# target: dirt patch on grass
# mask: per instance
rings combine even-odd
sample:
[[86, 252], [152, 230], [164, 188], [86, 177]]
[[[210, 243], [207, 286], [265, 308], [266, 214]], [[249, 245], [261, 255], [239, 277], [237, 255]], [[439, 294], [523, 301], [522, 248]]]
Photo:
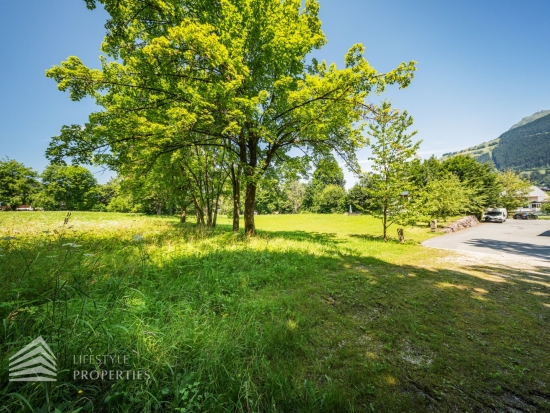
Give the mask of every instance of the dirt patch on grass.
[[542, 267], [550, 268], [550, 262], [544, 260], [540, 260], [528, 257], [523, 257], [519, 255], [507, 254], [494, 254], [475, 252], [467, 252], [456, 252], [440, 258], [439, 257], [438, 262], [443, 263], [455, 263], [462, 267], [478, 266], [483, 265], [490, 265], [500, 267], [504, 266], [513, 269], [530, 271], [537, 270], [537, 268]]

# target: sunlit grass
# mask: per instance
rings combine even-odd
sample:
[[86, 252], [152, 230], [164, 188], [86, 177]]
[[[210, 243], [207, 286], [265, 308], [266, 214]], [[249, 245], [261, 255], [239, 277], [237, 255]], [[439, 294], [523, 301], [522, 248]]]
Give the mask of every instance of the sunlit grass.
[[[230, 220], [222, 217], [216, 230], [202, 230], [191, 223], [181, 225], [176, 218], [100, 213], [74, 213], [65, 225], [65, 213], [0, 213], [0, 266], [2, 277], [0, 312], [3, 320], [0, 347], [1, 376], [0, 411], [22, 411], [26, 408], [67, 411], [140, 411], [219, 412], [470, 411], [507, 408], [515, 397], [541, 410], [550, 408], [547, 385], [550, 378], [546, 366], [550, 364], [549, 289], [539, 283], [550, 279], [547, 269], [527, 272], [470, 265], [465, 269], [445, 259], [447, 252], [422, 248], [418, 242], [433, 236], [426, 224], [405, 229], [406, 243], [380, 241], [381, 223], [372, 217], [332, 215], [257, 216], [258, 236], [252, 239], [230, 232]], [[58, 381], [51, 385], [9, 383], [7, 358], [41, 334], [58, 356]], [[152, 379], [108, 381], [73, 380], [72, 356], [82, 354], [127, 355], [134, 370], [148, 370]], [[87, 370], [107, 368], [87, 364]]]

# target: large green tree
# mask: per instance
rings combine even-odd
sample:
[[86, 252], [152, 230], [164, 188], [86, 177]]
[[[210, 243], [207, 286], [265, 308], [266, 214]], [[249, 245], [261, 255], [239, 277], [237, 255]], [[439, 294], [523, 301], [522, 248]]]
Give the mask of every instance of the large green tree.
[[315, 195], [314, 202], [315, 212], [322, 213], [343, 213], [346, 209], [346, 193], [345, 189], [338, 185], [329, 184], [319, 193]]
[[347, 208], [350, 204], [352, 208], [352, 212], [358, 212], [356, 211], [371, 213], [375, 213], [381, 209], [378, 199], [373, 196], [371, 181], [372, 174], [366, 173], [360, 176], [358, 181], [348, 192], [346, 199], [346, 206]]
[[469, 206], [469, 201], [473, 189], [469, 188], [462, 184], [456, 175], [448, 174], [428, 181], [427, 184], [416, 193], [414, 201], [414, 206], [418, 215], [428, 217], [431, 219], [441, 219], [445, 220], [449, 217], [461, 214], [468, 210]]
[[[312, 212], [321, 212], [321, 209], [325, 209], [327, 208], [320, 207], [321, 195], [326, 187], [330, 185], [340, 186], [343, 190], [345, 183], [344, 174], [342, 169], [336, 160], [331, 154], [320, 159], [316, 163], [316, 167], [312, 175], [311, 182], [307, 185], [306, 192], [304, 196], [304, 207]], [[335, 193], [333, 189], [332, 193]]]
[[26, 204], [30, 203], [32, 195], [39, 191], [40, 185], [37, 172], [21, 163], [9, 158], [0, 159], [0, 204], [6, 206], [13, 208], [21, 204]]
[[90, 210], [98, 201], [97, 182], [92, 173], [87, 169], [81, 166], [75, 165], [70, 166], [51, 164], [45, 169], [41, 175], [43, 186], [43, 190], [37, 197], [37, 202], [41, 203], [41, 206], [49, 209]]
[[436, 157], [432, 155], [431, 157], [422, 161], [421, 159], [416, 159], [412, 162], [411, 167], [411, 179], [415, 186], [419, 188], [423, 187], [430, 182], [441, 178], [446, 176], [446, 171], [444, 171], [441, 163]]
[[345, 56], [345, 67], [341, 69], [316, 60], [306, 61], [308, 55], [326, 43], [318, 15], [320, 6], [316, 0], [230, 0], [207, 2], [199, 0], [85, 0], [90, 9], [102, 3], [111, 17], [106, 25], [107, 33], [101, 50], [109, 58], [102, 58], [101, 69], [89, 69], [75, 56], [48, 71], [47, 75], [57, 81], [60, 90], [68, 91], [74, 101], [90, 95], [104, 111], [91, 114], [84, 128], [75, 125], [64, 127], [60, 135], [54, 138], [47, 154], [54, 161], [70, 155], [80, 162], [93, 162], [106, 164], [116, 169], [138, 153], [153, 159], [162, 154], [195, 145], [227, 148], [233, 156], [232, 180], [236, 215], [239, 209], [241, 181], [245, 189], [245, 227], [247, 235], [255, 234], [254, 209], [257, 183], [275, 160], [285, 161], [290, 158], [292, 149], [298, 147], [308, 154], [328, 154], [334, 150], [350, 163], [355, 162], [355, 150], [363, 144], [362, 122], [372, 109], [365, 100], [371, 91], [382, 92], [388, 84], [409, 85], [415, 69], [414, 62], [404, 63], [388, 73], [379, 73], [363, 58], [363, 45], [354, 45]]
[[463, 212], [471, 214], [478, 214], [483, 210], [489, 207], [495, 207], [499, 206], [501, 187], [499, 182], [498, 175], [493, 169], [492, 165], [488, 163], [483, 164], [471, 157], [466, 155], [457, 155], [442, 162], [442, 173], [450, 173], [456, 176], [464, 186], [471, 189], [466, 207]]

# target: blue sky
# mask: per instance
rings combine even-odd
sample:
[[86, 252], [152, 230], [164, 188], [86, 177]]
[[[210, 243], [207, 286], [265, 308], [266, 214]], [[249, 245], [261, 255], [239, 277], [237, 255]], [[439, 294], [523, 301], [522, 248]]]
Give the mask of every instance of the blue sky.
[[[421, 155], [425, 157], [463, 148], [496, 138], [523, 117], [550, 108], [550, 2], [546, 0], [513, 1], [507, 0], [460, 1], [440, 0], [320, 0], [323, 28], [329, 43], [315, 56], [342, 64], [344, 53], [355, 43], [363, 43], [366, 48], [366, 57], [378, 71], [390, 70], [403, 61], [414, 60], [418, 62], [418, 70], [412, 84], [405, 90], [390, 88], [384, 96], [391, 99], [395, 107], [408, 110], [415, 120], [414, 128], [419, 130], [417, 137], [423, 140]], [[0, 16], [0, 48], [2, 55], [0, 72], [0, 157], [8, 156], [41, 171], [47, 164], [44, 154], [50, 137], [56, 135], [63, 124], [83, 124], [94, 107], [92, 101], [72, 102], [66, 93], [58, 92], [55, 81], [45, 78], [45, 70], [72, 55], [79, 56], [87, 65], [98, 66], [99, 46], [105, 33], [104, 24], [107, 16], [102, 10], [88, 11], [83, 0], [43, 0], [39, 1], [4, 2]], [[361, 150], [358, 159], [365, 160], [368, 156], [368, 150]], [[98, 181], [105, 182], [109, 176], [97, 174]], [[346, 176], [349, 185], [355, 180], [349, 172]]]

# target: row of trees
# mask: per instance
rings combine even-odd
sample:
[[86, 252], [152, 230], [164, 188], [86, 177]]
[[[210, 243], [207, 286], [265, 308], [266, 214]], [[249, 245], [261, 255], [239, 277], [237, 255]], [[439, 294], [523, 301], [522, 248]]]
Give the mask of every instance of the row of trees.
[[545, 187], [550, 187], [550, 168], [546, 168], [545, 170], [534, 170], [529, 173], [524, 171], [521, 175], [529, 179], [539, 185]]
[[97, 185], [97, 181], [89, 170], [81, 166], [73, 165], [69, 166], [59, 165], [50, 165], [40, 174], [34, 170], [12, 159], [0, 159], [0, 204], [4, 207], [13, 209], [22, 204], [31, 204], [47, 209], [54, 209], [89, 210], [102, 200], [102, 188]]
[[65, 210], [127, 212], [167, 214], [172, 214], [180, 204], [175, 203], [173, 199], [161, 190], [163, 186], [154, 181], [157, 177], [152, 175], [138, 181], [117, 177], [102, 185], [98, 183], [94, 176], [86, 167], [75, 165], [49, 164], [41, 174], [25, 165], [12, 159], [0, 159], [0, 207], [13, 210], [22, 205], [28, 205], [46, 210]]
[[[258, 184], [256, 211], [261, 214], [310, 212], [319, 213], [343, 213], [349, 208], [378, 216], [382, 219], [385, 237], [392, 223], [410, 223], [428, 219], [442, 219], [461, 214], [478, 214], [487, 207], [504, 207], [511, 211], [525, 203], [525, 197], [531, 184], [511, 171], [497, 172], [488, 164], [481, 164], [471, 157], [462, 155], [441, 161], [433, 157], [423, 161], [414, 156], [420, 143], [412, 144], [410, 137], [402, 132], [413, 122], [407, 115], [393, 111], [385, 124], [374, 123], [370, 135], [377, 140], [373, 144], [373, 171], [361, 174], [359, 182], [346, 192], [343, 170], [332, 156], [320, 160], [308, 183], [294, 175], [284, 177], [285, 168], [270, 170], [268, 176]], [[218, 212], [233, 214], [231, 180], [210, 179], [222, 183], [220, 187], [195, 188], [202, 198], [176, 197], [170, 189], [178, 175], [162, 175], [152, 172], [144, 177], [118, 177], [103, 185], [99, 185], [89, 170], [80, 166], [49, 165], [41, 175], [13, 159], [0, 160], [0, 203], [13, 209], [20, 204], [29, 204], [49, 210], [64, 209], [167, 214], [180, 213], [182, 222], [186, 220], [187, 213], [195, 214], [198, 224], [215, 226]], [[210, 210], [200, 205], [210, 205]], [[167, 170], [174, 165], [166, 165]]]
[[[311, 182], [307, 185], [302, 184], [303, 201], [299, 209], [314, 212], [343, 212], [348, 204], [356, 211], [363, 211], [379, 217], [382, 221], [384, 239], [386, 240], [388, 228], [395, 223], [404, 224], [433, 219], [446, 219], [454, 215], [471, 214], [480, 216], [485, 209], [491, 207], [503, 207], [512, 211], [526, 203], [526, 195], [530, 192], [531, 183], [510, 170], [498, 173], [490, 163], [481, 163], [471, 156], [461, 155], [441, 161], [433, 157], [422, 162], [416, 154], [421, 142], [413, 143], [412, 138], [416, 132], [406, 133], [414, 120], [406, 113], [392, 109], [388, 102], [383, 102], [373, 120], [368, 133], [370, 139], [372, 168], [371, 172], [360, 174], [360, 181], [347, 193], [344, 189], [343, 173], [334, 159], [325, 159], [314, 173]], [[266, 207], [278, 207], [286, 204], [273, 200], [290, 193], [283, 185], [265, 190]]]
[[[278, 178], [272, 170], [271, 179], [264, 179], [258, 187], [256, 207], [257, 212], [261, 214], [270, 213], [295, 213], [302, 212], [325, 213], [335, 213], [344, 212], [348, 204], [343, 171], [333, 156], [329, 156], [319, 160], [309, 182], [305, 184], [304, 179], [300, 180], [295, 176], [285, 178], [283, 173]], [[305, 173], [300, 178], [306, 178]]]

